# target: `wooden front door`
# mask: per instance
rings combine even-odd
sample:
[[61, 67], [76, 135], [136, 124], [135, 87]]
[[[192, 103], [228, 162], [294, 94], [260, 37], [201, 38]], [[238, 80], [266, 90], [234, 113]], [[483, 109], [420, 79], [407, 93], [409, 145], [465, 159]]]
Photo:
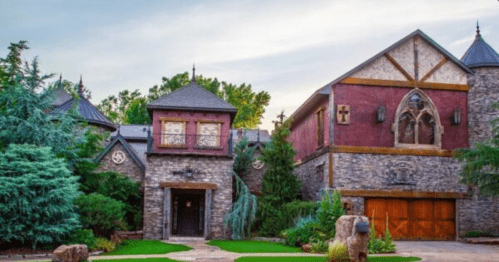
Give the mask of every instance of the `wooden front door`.
[[455, 201], [446, 199], [407, 199], [385, 198], [374, 198], [372, 199], [366, 199], [365, 206], [365, 214], [372, 221], [374, 214], [374, 224], [377, 236], [381, 235], [383, 236], [386, 229], [386, 218], [388, 215], [388, 226], [393, 239], [430, 240], [455, 240]]
[[173, 235], [184, 236], [203, 236], [204, 218], [204, 197], [201, 195], [196, 195], [178, 194], [173, 197], [173, 216], [172, 231]]

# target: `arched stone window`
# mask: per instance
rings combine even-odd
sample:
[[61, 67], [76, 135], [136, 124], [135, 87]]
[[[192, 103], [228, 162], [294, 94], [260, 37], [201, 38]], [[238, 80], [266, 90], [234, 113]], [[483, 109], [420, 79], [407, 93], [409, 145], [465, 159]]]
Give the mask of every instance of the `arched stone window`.
[[443, 134], [443, 130], [437, 110], [430, 98], [423, 92], [417, 88], [407, 94], [402, 100], [396, 112], [395, 120], [392, 126], [392, 130], [395, 134], [395, 147], [415, 148], [430, 149], [437, 149], [441, 148], [441, 135]]

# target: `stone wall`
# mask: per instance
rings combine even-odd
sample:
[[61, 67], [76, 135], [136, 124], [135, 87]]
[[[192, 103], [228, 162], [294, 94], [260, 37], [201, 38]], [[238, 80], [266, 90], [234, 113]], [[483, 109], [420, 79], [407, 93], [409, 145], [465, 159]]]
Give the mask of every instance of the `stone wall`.
[[[223, 229], [223, 217], [230, 208], [232, 204], [232, 178], [228, 172], [232, 169], [233, 159], [225, 157], [179, 156], [162, 155], [147, 155], [146, 172], [144, 182], [145, 191], [144, 218], [144, 238], [149, 239], [161, 239], [163, 235], [163, 215], [164, 189], [160, 187], [160, 182], [180, 182], [193, 183], [197, 182], [217, 184], [217, 189], [213, 191], [210, 230], [209, 238], [227, 238], [228, 234], [224, 234]], [[194, 174], [192, 178], [174, 174], [175, 171], [182, 171], [186, 169], [192, 169]]]
[[458, 228], [458, 233], [460, 237], [464, 237], [465, 233], [469, 231], [484, 231], [499, 234], [499, 197], [487, 197], [475, 195], [471, 198], [467, 199], [457, 199], [458, 210], [457, 214]]
[[319, 155], [314, 158], [302, 163], [296, 169], [295, 167], [294, 173], [299, 177], [302, 182], [302, 198], [315, 201], [320, 200], [320, 193], [322, 189], [328, 186], [329, 176], [329, 152], [324, 153]]
[[[244, 175], [242, 178], [248, 187], [251, 193], [259, 195], [261, 193], [262, 177], [266, 169], [264, 165], [261, 169], [257, 169], [252, 166], [254, 165], [250, 165], [248, 174]], [[261, 155], [260, 148], [256, 148], [254, 155], [255, 160], [256, 159]]]
[[499, 102], [499, 68], [473, 68], [474, 74], [468, 76], [468, 85], [470, 86], [470, 90], [468, 93], [468, 117], [469, 139], [470, 146], [479, 141], [483, 141], [491, 136], [492, 129], [488, 122], [493, 118], [499, 116], [499, 111], [492, 110], [490, 107], [492, 103]]
[[[97, 172], [110, 171], [116, 171], [127, 176], [132, 179], [142, 184], [144, 174], [138, 167], [136, 163], [124, 148], [121, 143], [117, 142], [109, 152], [100, 160], [101, 166], [97, 170]], [[112, 161], [112, 156], [114, 152], [119, 151], [117, 150], [124, 152], [126, 157], [125, 161], [121, 164], [117, 164]]]
[[459, 183], [459, 173], [462, 165], [452, 158], [431, 156], [394, 155], [366, 154], [334, 153], [333, 156], [334, 188], [379, 190], [422, 191], [447, 192], [455, 192], [466, 193], [466, 187]]

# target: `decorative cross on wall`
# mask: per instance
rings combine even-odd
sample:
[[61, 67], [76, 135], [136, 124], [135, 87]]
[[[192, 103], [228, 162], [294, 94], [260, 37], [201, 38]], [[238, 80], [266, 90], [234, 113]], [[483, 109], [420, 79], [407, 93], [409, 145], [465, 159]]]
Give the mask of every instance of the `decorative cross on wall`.
[[350, 123], [350, 106], [348, 105], [337, 105], [337, 123], [340, 124], [346, 125]]

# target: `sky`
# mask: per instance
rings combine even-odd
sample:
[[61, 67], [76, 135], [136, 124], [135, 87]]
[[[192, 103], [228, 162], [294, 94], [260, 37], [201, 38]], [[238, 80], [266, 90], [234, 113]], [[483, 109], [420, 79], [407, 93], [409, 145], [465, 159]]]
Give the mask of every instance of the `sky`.
[[78, 82], [81, 73], [85, 85], [92, 93], [92, 104], [97, 105], [103, 99], [122, 90], [138, 90], [146, 95], [150, 87], [160, 84], [163, 76], [168, 77], [191, 70], [195, 62], [197, 74], [236, 84], [250, 83], [254, 91], [268, 91], [272, 98], [259, 128], [273, 130], [272, 122], [282, 110], [288, 117], [315, 91], [417, 29], [421, 30], [455, 56], [461, 58], [474, 39], [478, 20], [482, 36], [495, 50], [499, 52], [499, 0], [445, 0], [419, 1], [393, 0], [359, 1], [354, 0], [304, 1], [293, 0], [279, 1], [248, 0], [238, 1], [208, 1], [68, 0], [0, 0], [0, 57], [5, 57], [10, 42], [28, 41], [30, 48], [22, 57], [30, 62], [37, 55], [43, 73], [55, 73], [72, 82]]

